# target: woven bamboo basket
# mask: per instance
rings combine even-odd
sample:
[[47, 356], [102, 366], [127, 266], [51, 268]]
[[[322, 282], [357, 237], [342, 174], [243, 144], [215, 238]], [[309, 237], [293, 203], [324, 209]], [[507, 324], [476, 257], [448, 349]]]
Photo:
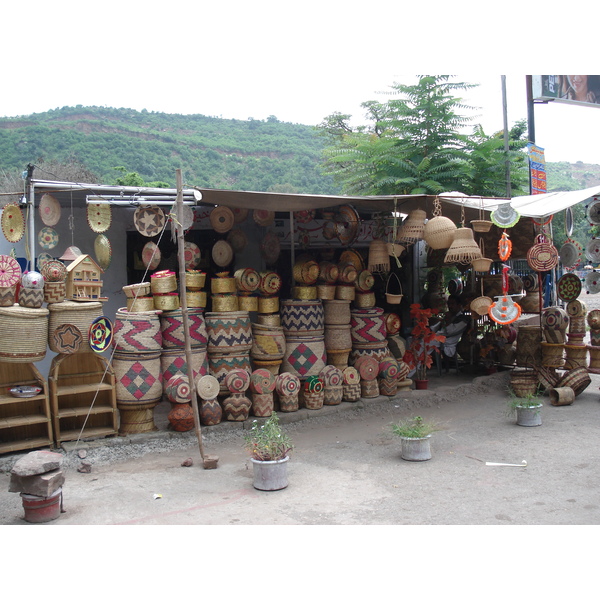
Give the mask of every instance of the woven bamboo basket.
[[323, 301], [324, 319], [325, 326], [332, 325], [341, 325], [350, 324], [351, 320], [350, 300], [341, 300], [338, 299], [334, 300]]
[[556, 406], [560, 406], [569, 405], [573, 403], [575, 399], [575, 394], [573, 390], [569, 387], [563, 387], [554, 389], [554, 388], [548, 390], [551, 405]]
[[293, 265], [293, 278], [298, 284], [305, 285], [312, 285], [316, 283], [319, 277], [320, 271], [319, 265], [315, 260], [305, 257], [300, 259]]
[[456, 224], [449, 218], [439, 215], [432, 218], [424, 225], [423, 232], [423, 239], [433, 250], [449, 248], [453, 241], [455, 233], [457, 229]]
[[339, 275], [339, 270], [338, 266], [334, 263], [326, 261], [322, 261], [319, 265], [319, 280], [326, 284], [335, 284]]
[[117, 407], [119, 411], [119, 435], [123, 436], [150, 432], [159, 430], [154, 421], [154, 412], [157, 402], [131, 404], [127, 404], [117, 401]]
[[473, 230], [469, 228], [464, 227], [456, 230], [454, 235], [454, 239], [445, 256], [444, 263], [470, 264], [477, 259], [483, 258], [481, 250], [473, 236]]
[[494, 222], [487, 220], [479, 219], [477, 220], [471, 220], [470, 222], [472, 227], [475, 232], [485, 233], [489, 232]]
[[207, 304], [207, 293], [204, 291], [187, 291], [186, 296], [186, 300], [188, 308], [205, 308]]
[[541, 363], [541, 346], [542, 336], [540, 326], [519, 326], [517, 334], [517, 340], [516, 364], [519, 366], [528, 366]]
[[340, 262], [338, 266], [338, 273], [337, 284], [344, 285], [354, 285], [355, 282], [358, 276], [358, 271], [356, 267], [353, 263], [349, 262]]
[[368, 292], [361, 292], [357, 291], [355, 295], [354, 306], [358, 308], [370, 308], [376, 306], [376, 300], [375, 293], [370, 291]]
[[259, 312], [256, 317], [256, 321], [258, 324], [270, 326], [281, 326], [281, 320], [279, 312], [271, 313], [261, 313]]
[[588, 348], [589, 358], [588, 371], [596, 374], [600, 373], [600, 346], [594, 345], [588, 345], [587, 348]]
[[318, 298], [317, 286], [294, 286], [292, 292], [293, 298], [299, 300], [317, 300]]
[[395, 241], [406, 246], [417, 242], [423, 239], [426, 216], [426, 212], [420, 209], [415, 209], [409, 213], [407, 219], [403, 222], [398, 231]]
[[472, 261], [472, 266], [474, 271], [479, 272], [489, 272], [492, 264], [494, 260], [483, 257], [482, 258], [478, 258]]
[[117, 352], [113, 354], [112, 362], [116, 383], [116, 396], [117, 404], [146, 404], [151, 403], [158, 404], [162, 398], [163, 392], [163, 385], [161, 375], [161, 351], [143, 353]]
[[389, 272], [390, 268], [390, 256], [388, 252], [387, 243], [379, 239], [373, 239], [369, 245], [368, 260], [368, 270], [371, 272]]
[[201, 271], [193, 270], [187, 270], [185, 274], [185, 285], [187, 289], [195, 291], [201, 290], [205, 286], [206, 280], [206, 273]]
[[371, 291], [375, 283], [375, 278], [371, 271], [367, 269], [363, 269], [358, 272], [357, 280], [356, 278], [355, 282], [355, 286], [358, 291], [367, 292]]
[[515, 396], [522, 398], [536, 394], [538, 390], [539, 384], [538, 378], [536, 372], [532, 370], [526, 371], [514, 371], [510, 377], [510, 384]]
[[395, 396], [398, 390], [398, 383], [396, 379], [391, 380], [389, 379], [380, 378], [378, 381], [379, 392], [381, 396], [382, 395], [390, 397]]
[[170, 293], [154, 293], [153, 298], [154, 309], [167, 311], [176, 310], [180, 308], [180, 303], [179, 294], [175, 292]]
[[283, 358], [285, 352], [286, 344], [283, 327], [261, 325], [257, 323], [252, 323], [252, 347], [250, 353], [252, 358], [261, 360], [272, 361], [279, 360]]
[[481, 296], [474, 299], [470, 304], [470, 309], [475, 312], [480, 316], [487, 315], [489, 311], [489, 307], [493, 304], [493, 299], [487, 296]]
[[327, 350], [326, 353], [327, 357], [326, 361], [328, 365], [333, 365], [342, 370], [348, 366], [349, 358], [351, 350], [347, 349], [345, 350]]
[[564, 344], [565, 354], [565, 362], [573, 367], [587, 367], [588, 361], [588, 350], [586, 345], [576, 345]]
[[275, 296], [263, 297], [262, 296], [258, 298], [258, 312], [264, 314], [279, 313], [279, 297]]
[[[184, 324], [183, 310], [180, 309], [172, 311], [162, 311], [159, 317], [163, 348], [181, 348], [185, 347], [186, 341], [186, 328]], [[203, 309], [188, 307], [187, 316], [187, 327], [188, 337], [191, 347], [207, 346], [207, 329]]]
[[49, 304], [58, 302], [62, 302], [66, 297], [66, 282], [63, 281], [55, 282], [46, 281], [44, 285], [44, 301]]
[[248, 294], [242, 294], [241, 292], [238, 296], [238, 306], [240, 311], [257, 312], [259, 307], [259, 301], [258, 297]]
[[373, 380], [361, 380], [360, 383], [361, 393], [361, 397], [366, 398], [373, 398], [379, 396], [379, 384], [376, 378]]
[[161, 350], [163, 342], [159, 313], [155, 311], [134, 312], [121, 308], [116, 311], [114, 322], [112, 344], [116, 349], [116, 351], [135, 353], [149, 353]]
[[269, 360], [251, 359], [255, 369], [264, 369], [270, 372], [272, 375], [277, 376], [279, 373], [282, 362], [282, 360]]
[[175, 273], [170, 271], [161, 271], [151, 275], [151, 291], [155, 294], [164, 294], [176, 291], [177, 289], [177, 281]]
[[59, 353], [53, 338], [56, 328], [66, 323], [76, 326], [82, 334], [82, 346], [87, 346], [89, 342], [89, 329], [95, 319], [102, 316], [103, 312], [103, 306], [101, 302], [78, 302], [67, 300], [65, 301], [48, 305], [49, 314], [48, 331], [48, 345], [53, 352]]
[[556, 371], [554, 367], [540, 366], [542, 367], [536, 367], [535, 369], [538, 381], [542, 389], [546, 391], [555, 387], [560, 378]]
[[235, 294], [238, 290], [236, 281], [236, 277], [218, 277], [214, 278], [211, 278], [211, 294]]
[[249, 268], [235, 270], [234, 277], [237, 290], [240, 292], [252, 293], [258, 290], [260, 282], [260, 274], [255, 269]]
[[25, 308], [18, 305], [13, 305], [9, 307], [0, 307], [0, 356], [0, 361], [13, 363], [32, 362], [37, 362], [44, 359], [47, 350], [49, 321], [48, 320], [49, 310], [45, 308]]
[[16, 289], [16, 285], [6, 287], [0, 287], [0, 307], [8, 306], [12, 306], [15, 302]]
[[361, 396], [361, 388], [360, 383], [352, 384], [346, 384], [344, 383], [342, 387], [343, 389], [343, 401], [350, 402], [356, 402], [360, 400]]
[[40, 308], [44, 301], [44, 289], [25, 288], [21, 288], [19, 292], [19, 297], [18, 302], [20, 306], [28, 308]]
[[152, 296], [147, 297], [126, 298], [126, 304], [128, 312], [148, 312], [154, 310], [154, 301]]
[[335, 299], [340, 300], [354, 301], [356, 294], [356, 290], [354, 285], [336, 285]]
[[343, 397], [343, 385], [333, 386], [330, 387], [326, 386], [324, 390], [323, 401], [323, 405], [337, 405], [342, 403]]
[[320, 284], [316, 286], [317, 288], [317, 298], [324, 300], [331, 300], [335, 299], [336, 287], [335, 285], [327, 284]]
[[143, 297], [148, 296], [151, 292], [151, 284], [148, 282], [143, 282], [125, 286], [122, 288], [124, 293], [127, 298], [132, 298]]
[[564, 344], [557, 344], [545, 342], [541, 342], [542, 356], [541, 364], [545, 367], [560, 368], [564, 366], [564, 351], [565, 349]]
[[[400, 304], [402, 300], [403, 296], [401, 283], [396, 273], [392, 273], [392, 275], [388, 279], [386, 285], [386, 290], [385, 294], [386, 296], [386, 300], [388, 304]], [[398, 294], [391, 293], [390, 288], [390, 282], [393, 276], [396, 280], [398, 285], [399, 290]]]
[[586, 333], [567, 333], [567, 340], [566, 344], [573, 346], [580, 346], [580, 347], [585, 345], [585, 339]]
[[555, 388], [566, 387], [572, 388], [576, 396], [582, 393], [591, 383], [591, 378], [585, 367], [581, 366], [569, 370], [560, 378], [555, 387]]
[[324, 389], [318, 392], [305, 390], [303, 386], [299, 392], [299, 405], [304, 408], [311, 410], [318, 410], [322, 408], [324, 403], [324, 399], [325, 391]]
[[235, 312], [239, 311], [239, 302], [237, 294], [214, 294], [211, 296], [212, 306], [212, 312]]
[[279, 402], [279, 409], [283, 412], [294, 412], [299, 410], [299, 402], [298, 393], [294, 394], [277, 394]]
[[349, 352], [352, 348], [351, 324], [342, 324], [340, 325], [326, 325], [324, 334], [325, 346], [328, 353], [331, 351], [345, 351]]
[[571, 316], [569, 321], [568, 334], [577, 334], [586, 333], [586, 316]]

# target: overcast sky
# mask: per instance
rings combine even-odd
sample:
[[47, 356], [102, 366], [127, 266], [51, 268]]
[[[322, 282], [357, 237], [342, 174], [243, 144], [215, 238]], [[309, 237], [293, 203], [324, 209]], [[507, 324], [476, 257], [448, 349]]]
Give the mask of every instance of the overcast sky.
[[[328, 0], [287, 3], [268, 1], [210, 3], [175, 0], [162, 4], [123, 0], [87, 3], [59, 0], [51, 3], [34, 0], [25, 6], [15, 4], [3, 9], [5, 26], [0, 41], [5, 84], [0, 99], [0, 116], [18, 116], [79, 104], [175, 113], [197, 114], [242, 119], [265, 119], [272, 114], [282, 121], [315, 125], [334, 111], [352, 114], [357, 122], [362, 116], [361, 102], [374, 99], [384, 102], [393, 82], [412, 83], [417, 73], [464, 73], [455, 79], [481, 85], [464, 99], [479, 110], [469, 112], [488, 134], [503, 129], [501, 74], [506, 74], [508, 126], [527, 115], [525, 73], [600, 73], [600, 61], [595, 60], [593, 20], [558, 13], [555, 19], [549, 9], [509, 0], [494, 10], [474, 1], [409, 6], [385, 0], [367, 5]], [[599, 163], [600, 107], [582, 107], [555, 103], [535, 106], [535, 142], [545, 149], [547, 161]], [[558, 36], [552, 35], [559, 28], [574, 32], [576, 43], [557, 45]]]

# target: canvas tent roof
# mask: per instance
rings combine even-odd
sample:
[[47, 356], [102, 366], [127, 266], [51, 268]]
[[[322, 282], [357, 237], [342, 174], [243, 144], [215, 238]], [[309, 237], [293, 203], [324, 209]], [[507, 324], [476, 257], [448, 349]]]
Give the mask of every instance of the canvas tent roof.
[[600, 186], [596, 186], [587, 189], [567, 192], [552, 192], [543, 194], [515, 197], [510, 202], [511, 206], [522, 216], [537, 218], [547, 217], [587, 200], [596, 195], [600, 195]]

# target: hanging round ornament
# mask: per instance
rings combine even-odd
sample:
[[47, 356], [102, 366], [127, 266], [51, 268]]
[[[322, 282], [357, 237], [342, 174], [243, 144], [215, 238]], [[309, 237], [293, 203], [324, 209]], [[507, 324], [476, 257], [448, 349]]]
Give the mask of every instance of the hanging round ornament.
[[11, 287], [19, 283], [22, 275], [21, 267], [16, 259], [8, 255], [0, 255], [0, 287], [6, 288], [7, 287]]
[[230, 209], [232, 210], [234, 217], [234, 222], [238, 224], [243, 222], [247, 219], [248, 213], [248, 209], [244, 208], [234, 208]]
[[199, 247], [195, 244], [191, 242], [184, 242], [184, 258], [185, 268], [193, 270], [197, 267], [200, 261], [201, 257], [201, 253]]
[[596, 238], [592, 238], [586, 246], [585, 254], [587, 259], [592, 262], [596, 264], [600, 262], [600, 239]]
[[25, 221], [23, 213], [18, 204], [14, 203], [6, 204], [2, 210], [2, 215], [0, 222], [3, 233], [6, 239], [11, 243], [15, 243], [21, 240], [24, 234], [25, 228]]
[[556, 286], [557, 295], [559, 299], [565, 302], [569, 302], [578, 298], [582, 289], [582, 283], [579, 277], [574, 273], [566, 273], [558, 279]]
[[298, 223], [305, 224], [311, 223], [315, 219], [316, 211], [314, 210], [304, 210], [300, 211], [296, 211], [293, 213], [294, 221]]
[[591, 294], [595, 294], [600, 292], [600, 272], [594, 271], [590, 271], [586, 276], [585, 280], [586, 290]]
[[491, 213], [490, 218], [494, 224], [501, 228], [509, 228], [514, 226], [519, 221], [520, 217], [519, 213], [508, 203], [506, 203], [499, 206], [493, 211]]
[[280, 241], [278, 236], [272, 232], [268, 232], [263, 238], [260, 245], [261, 254], [267, 265], [274, 264], [278, 260], [280, 253]]
[[113, 328], [112, 322], [106, 317], [102, 316], [94, 319], [89, 328], [89, 344], [92, 350], [97, 353], [103, 352], [109, 348], [112, 342]]
[[508, 324], [514, 322], [520, 317], [522, 310], [519, 304], [515, 303], [510, 295], [508, 295], [509, 285], [509, 279], [508, 275], [509, 267], [505, 266], [502, 273], [502, 296], [497, 296], [496, 301], [489, 306], [488, 313], [490, 318], [496, 322], [502, 324]]
[[49, 227], [44, 227], [39, 231], [38, 236], [38, 242], [41, 247], [45, 249], [51, 249], [55, 247], [58, 243], [59, 239], [58, 233], [53, 229]]
[[574, 226], [574, 218], [573, 211], [572, 207], [567, 207], [565, 210], [565, 233], [568, 239], [572, 235]]
[[569, 238], [565, 242], [560, 248], [559, 253], [560, 260], [563, 266], [569, 268], [573, 268], [579, 265], [583, 252], [583, 248], [580, 243], [573, 239]]
[[505, 230], [502, 234], [500, 239], [498, 243], [498, 256], [502, 261], [506, 261], [510, 256], [512, 252], [512, 243]]
[[238, 228], [230, 230], [226, 239], [230, 244], [235, 252], [238, 253], [242, 252], [245, 248], [247, 244], [247, 237], [243, 230]]
[[149, 206], [141, 206], [136, 209], [133, 216], [135, 229], [141, 234], [147, 237], [153, 237], [157, 235], [163, 230], [166, 221], [166, 217], [162, 209], [157, 206]]
[[358, 234], [360, 223], [360, 219], [356, 210], [351, 205], [344, 205], [339, 208], [337, 213], [334, 218], [336, 225], [336, 234], [342, 245], [347, 246], [354, 242]]
[[40, 217], [44, 225], [52, 227], [59, 222], [61, 214], [61, 209], [60, 204], [56, 198], [49, 194], [44, 194], [41, 199], [38, 209]]
[[157, 269], [160, 263], [162, 257], [161, 252], [158, 246], [154, 242], [150, 241], [143, 246], [141, 255], [142, 261], [145, 267], [149, 270], [153, 270]]
[[600, 225], [600, 198], [594, 196], [591, 202], [587, 207], [586, 212], [587, 219], [591, 225]]
[[322, 234], [324, 239], [329, 241], [334, 239], [337, 237], [336, 224], [334, 220], [328, 220], [323, 223], [322, 229]]
[[212, 246], [212, 257], [216, 265], [220, 267], [225, 267], [231, 263], [234, 257], [234, 253], [233, 249], [229, 243], [225, 240], [219, 240]]
[[109, 267], [112, 257], [112, 248], [109, 240], [107, 236], [103, 234], [99, 234], [95, 239], [94, 244], [94, 250], [97, 264], [105, 271]]
[[274, 222], [275, 212], [267, 210], [253, 209], [253, 218], [256, 224], [260, 226], [271, 226]]
[[104, 233], [109, 229], [112, 221], [112, 208], [110, 204], [106, 203], [92, 203], [87, 205], [87, 218], [88, 224], [91, 230], [96, 233]]
[[544, 272], [552, 270], [558, 265], [559, 259], [558, 251], [549, 238], [542, 234], [539, 234], [536, 239], [536, 243], [527, 251], [527, 262], [532, 269], [539, 272]]

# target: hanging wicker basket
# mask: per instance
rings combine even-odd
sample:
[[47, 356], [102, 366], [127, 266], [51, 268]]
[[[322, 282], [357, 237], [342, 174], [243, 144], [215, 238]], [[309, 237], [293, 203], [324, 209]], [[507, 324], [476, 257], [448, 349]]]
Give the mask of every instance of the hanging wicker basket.
[[444, 258], [444, 263], [470, 264], [475, 260], [483, 257], [479, 246], [475, 241], [473, 235], [473, 230], [469, 228], [464, 227], [457, 230], [454, 236], [454, 239]]
[[493, 221], [478, 219], [480, 220], [471, 220], [470, 222], [474, 231], [481, 233], [485, 233], [489, 232], [493, 224]]
[[407, 218], [399, 228], [395, 242], [405, 245], [413, 244], [423, 239], [426, 216], [426, 212], [420, 209], [415, 209], [409, 213]]
[[368, 270], [371, 272], [389, 272], [390, 268], [390, 260], [386, 242], [378, 239], [373, 239], [369, 245], [368, 264]]
[[[386, 286], [386, 301], [390, 304], [400, 304], [403, 298], [402, 287], [401, 283], [396, 273], [392, 273], [388, 279]], [[389, 291], [390, 285], [390, 281], [394, 276], [398, 283], [400, 294], [393, 294]]]
[[440, 249], [449, 248], [453, 241], [455, 233], [457, 229], [456, 225], [453, 221], [446, 217], [439, 215], [440, 216], [435, 216], [426, 223], [424, 227], [423, 238], [426, 243], [433, 249]]

